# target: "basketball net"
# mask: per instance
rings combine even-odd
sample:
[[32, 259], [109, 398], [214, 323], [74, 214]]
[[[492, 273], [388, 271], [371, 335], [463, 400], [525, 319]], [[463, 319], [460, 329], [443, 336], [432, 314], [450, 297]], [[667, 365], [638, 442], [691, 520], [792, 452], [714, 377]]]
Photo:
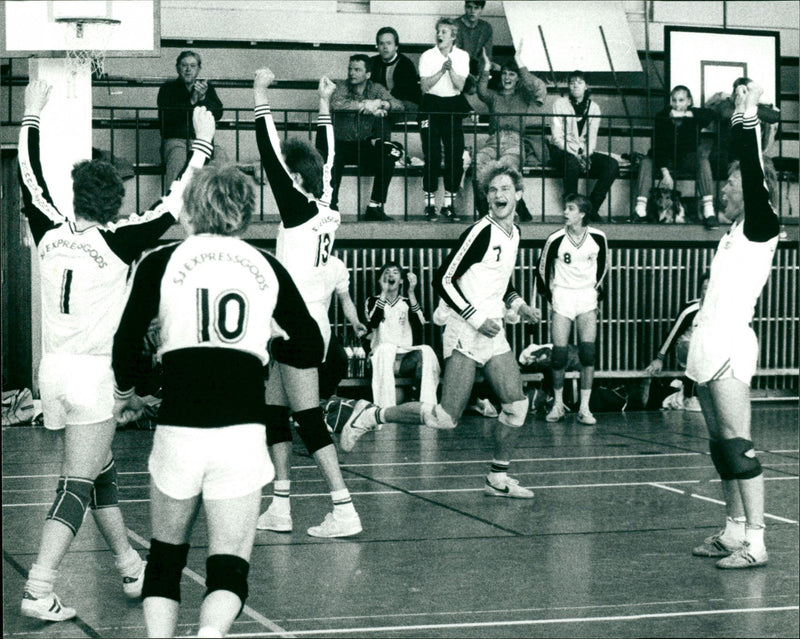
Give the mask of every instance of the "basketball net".
[[[99, 79], [105, 74], [105, 53], [120, 21], [109, 18], [85, 18], [60, 18], [56, 21], [66, 25], [64, 47], [66, 55], [65, 60], [65, 68], [67, 72], [67, 98], [76, 98], [74, 83], [76, 76], [85, 69]], [[88, 49], [87, 44], [93, 45]]]

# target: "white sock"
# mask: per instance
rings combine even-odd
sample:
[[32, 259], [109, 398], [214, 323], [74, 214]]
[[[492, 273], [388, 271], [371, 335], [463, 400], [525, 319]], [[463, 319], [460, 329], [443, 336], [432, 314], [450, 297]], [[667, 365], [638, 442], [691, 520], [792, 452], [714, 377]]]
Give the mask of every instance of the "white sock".
[[370, 201], [368, 205], [368, 207], [376, 208], [380, 208], [381, 207], [381, 203], [379, 202], [377, 202], [372, 199], [370, 199]]
[[446, 191], [445, 190], [444, 197], [444, 206], [449, 207], [453, 206], [453, 193]]
[[117, 569], [122, 577], [137, 577], [141, 570], [142, 560], [138, 553], [131, 546], [127, 552], [120, 556], [114, 556], [114, 562]]
[[58, 570], [52, 570], [34, 563], [30, 569], [24, 589], [34, 597], [38, 599], [44, 598], [50, 595], [53, 591], [54, 584], [58, 574]]
[[635, 207], [635, 214], [639, 217], [646, 217], [647, 211], [646, 212], [647, 201], [647, 197], [638, 196]]
[[589, 405], [590, 398], [591, 394], [591, 389], [580, 389], [580, 412], [590, 412]]
[[347, 518], [355, 516], [358, 513], [356, 513], [348, 488], [330, 492], [333, 503], [333, 509], [334, 515], [338, 515]]
[[286, 515], [290, 513], [290, 492], [291, 480], [275, 480], [273, 487], [273, 499], [269, 507], [274, 513]]
[[507, 479], [507, 472], [510, 465], [510, 461], [499, 460], [493, 459], [491, 464], [489, 477], [495, 485], [504, 485]]
[[559, 389], [554, 388], [554, 406], [559, 405], [563, 406], [563, 387]]
[[765, 527], [763, 524], [759, 525], [754, 525], [746, 524], [745, 529], [745, 540], [751, 550], [758, 551], [765, 551], [764, 536]]
[[745, 529], [746, 517], [740, 517], [735, 518], [731, 517], [726, 517], [726, 526], [723, 535], [726, 539], [733, 540], [740, 542], [745, 538]]
[[702, 196], [703, 216], [706, 217], [710, 217], [715, 214], [713, 206], [713, 196]]
[[218, 629], [208, 626], [206, 626], [199, 629], [197, 637], [214, 638], [223, 637], [223, 635]]
[[435, 206], [435, 193], [429, 192], [425, 192], [425, 196], [426, 206]]

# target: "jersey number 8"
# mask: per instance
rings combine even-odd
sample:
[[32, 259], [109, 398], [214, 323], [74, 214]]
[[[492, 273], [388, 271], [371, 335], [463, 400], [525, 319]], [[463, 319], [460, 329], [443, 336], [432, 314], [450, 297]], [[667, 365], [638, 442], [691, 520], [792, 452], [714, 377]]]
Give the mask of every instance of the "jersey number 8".
[[201, 288], [196, 291], [197, 301], [198, 337], [199, 342], [211, 342], [210, 326], [213, 326], [215, 332], [220, 341], [227, 343], [234, 343], [240, 340], [245, 331], [247, 319], [247, 306], [245, 297], [241, 292], [234, 290], [225, 291], [219, 294], [212, 308], [209, 303], [209, 289]]

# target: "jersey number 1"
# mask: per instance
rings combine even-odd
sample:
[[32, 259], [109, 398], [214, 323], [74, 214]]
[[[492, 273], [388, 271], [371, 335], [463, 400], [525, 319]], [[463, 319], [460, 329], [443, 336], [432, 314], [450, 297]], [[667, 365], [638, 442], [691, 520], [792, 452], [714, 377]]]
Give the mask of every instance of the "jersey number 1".
[[[219, 295], [213, 307], [209, 303], [209, 290], [201, 287], [197, 292], [198, 339], [201, 343], [210, 341], [210, 326], [213, 326], [215, 333], [222, 342], [231, 343], [239, 341], [245, 331], [247, 316], [246, 299], [239, 291], [225, 291]], [[235, 322], [229, 321], [233, 319], [235, 314]]]

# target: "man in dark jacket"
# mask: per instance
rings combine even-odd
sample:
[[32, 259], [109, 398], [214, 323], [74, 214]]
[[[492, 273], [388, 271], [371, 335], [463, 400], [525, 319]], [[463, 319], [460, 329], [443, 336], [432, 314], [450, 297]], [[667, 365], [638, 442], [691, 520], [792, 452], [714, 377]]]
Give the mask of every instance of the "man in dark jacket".
[[387, 88], [393, 97], [402, 102], [405, 107], [406, 113], [418, 113], [421, 96], [418, 73], [415, 65], [407, 56], [398, 52], [399, 44], [399, 35], [395, 29], [387, 26], [379, 29], [376, 35], [376, 44], [379, 54], [370, 58], [371, 70], [371, 80]]

